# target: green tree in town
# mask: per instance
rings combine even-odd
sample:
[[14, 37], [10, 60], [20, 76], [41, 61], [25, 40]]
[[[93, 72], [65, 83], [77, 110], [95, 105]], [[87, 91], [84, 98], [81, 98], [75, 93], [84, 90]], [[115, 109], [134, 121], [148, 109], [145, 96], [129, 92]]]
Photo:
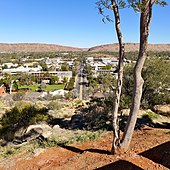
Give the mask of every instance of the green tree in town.
[[66, 76], [65, 78], [64, 76], [63, 81], [64, 84], [68, 82], [68, 78]]
[[111, 70], [112, 68], [112, 66], [110, 65], [105, 65], [107, 66], [103, 67], [103, 70]]
[[49, 70], [46, 63], [44, 62], [40, 62], [40, 66], [42, 67], [42, 71], [48, 71]]
[[54, 85], [54, 84], [58, 83], [59, 79], [59, 77], [57, 76], [51, 76], [50, 81], [50, 85]]
[[61, 71], [69, 71], [69, 65], [67, 63], [63, 63], [61, 66]]

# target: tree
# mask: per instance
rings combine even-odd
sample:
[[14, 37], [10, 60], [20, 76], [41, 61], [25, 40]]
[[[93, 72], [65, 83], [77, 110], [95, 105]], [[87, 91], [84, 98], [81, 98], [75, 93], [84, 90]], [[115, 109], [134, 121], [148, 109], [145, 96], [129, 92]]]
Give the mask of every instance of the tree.
[[[169, 61], [164, 58], [155, 58], [157, 57], [152, 58], [151, 59], [149, 55], [149, 58], [147, 58], [142, 72], [142, 76], [145, 82], [143, 86], [142, 94], [141, 105], [143, 108], [147, 108], [153, 109], [153, 107], [157, 104], [169, 103], [168, 99], [170, 95], [170, 91], [168, 91], [169, 84], [170, 80], [170, 76], [169, 71], [170, 73]], [[131, 99], [132, 99], [133, 89], [134, 83], [133, 72], [134, 64], [128, 64], [130, 65], [126, 65], [124, 72], [125, 72], [124, 77], [123, 86], [122, 90], [121, 103], [120, 107], [123, 108], [129, 108]]]
[[16, 81], [14, 81], [13, 84], [13, 89], [16, 91], [18, 91], [19, 87], [18, 89], [18, 85]]
[[64, 76], [63, 81], [64, 84], [68, 82], [68, 78], [66, 76], [65, 78]]
[[154, 105], [159, 104], [167, 103], [168, 105], [168, 99], [170, 95], [170, 91], [168, 91], [168, 90], [170, 83], [170, 68], [169, 66], [170, 64], [168, 60], [161, 58], [151, 58], [153, 59], [148, 59], [144, 67], [142, 74], [143, 78], [145, 82], [143, 87], [142, 104], [142, 105], [146, 107], [153, 108]]
[[6, 78], [0, 79], [0, 84], [5, 84], [5, 85], [7, 92], [10, 92], [11, 82], [15, 79], [11, 74], [5, 73], [4, 76]]
[[63, 63], [61, 66], [61, 71], [69, 71], [69, 65], [67, 63]]
[[105, 65], [107, 66], [103, 67], [103, 70], [111, 70], [112, 68], [112, 66], [110, 65]]
[[50, 81], [50, 82], [51, 85], [56, 84], [56, 81], [58, 84], [59, 78], [58, 76], [51, 76]]
[[114, 84], [115, 87], [115, 79], [113, 75], [109, 73], [105, 73], [103, 74], [99, 74], [96, 79], [97, 83], [100, 84], [100, 90], [101, 88], [103, 92], [105, 92], [109, 90], [110, 92], [110, 86], [111, 88]]
[[46, 63], [44, 62], [40, 62], [40, 66], [42, 67], [42, 71], [48, 71], [49, 70]]
[[[110, 0], [110, 1], [107, 0], [105, 1], [102, 0], [98, 2], [98, 7], [101, 14], [103, 15], [103, 7], [105, 7], [112, 10], [114, 14], [115, 22], [115, 26], [118, 40], [119, 44], [119, 53], [118, 72], [118, 77], [117, 84], [115, 92], [115, 98], [113, 102], [112, 122], [113, 130], [113, 141], [111, 153], [113, 154], [116, 153], [117, 149], [120, 145], [119, 129], [118, 124], [118, 110], [120, 102], [121, 90], [122, 90], [123, 74], [124, 62], [123, 64], [124, 58], [124, 52], [125, 52], [123, 40], [122, 32], [121, 32], [120, 19], [118, 2], [114, 0]], [[103, 16], [109, 21], [111, 21], [108, 16]], [[119, 5], [123, 7], [124, 7], [124, 5], [123, 3]]]
[[34, 76], [26, 73], [21, 73], [18, 79], [19, 80], [19, 84], [22, 85], [29, 85], [27, 86], [34, 84], [32, 83], [36, 81], [36, 80]]
[[[142, 69], [146, 58], [146, 52], [148, 41], [149, 32], [151, 19], [152, 17], [152, 10], [154, 3], [162, 5], [166, 5], [166, 1], [156, 0], [130, 0], [126, 1], [120, 0], [121, 1], [109, 0], [101, 0], [99, 5], [103, 5], [104, 7], [112, 9], [114, 13], [116, 24], [117, 22], [116, 28], [118, 35], [118, 39], [121, 38], [122, 38], [120, 30], [120, 20], [118, 6], [119, 5], [124, 8], [126, 5], [133, 8], [135, 11], [140, 13], [140, 44], [138, 56], [134, 69], [133, 73], [134, 75], [134, 84], [132, 102], [128, 119], [121, 143], [118, 135], [117, 116], [117, 109], [119, 105], [120, 97], [121, 86], [119, 81], [120, 77], [118, 79], [118, 83], [116, 93], [116, 99], [114, 103], [113, 116], [113, 131], [114, 135], [112, 147], [112, 151], [110, 152], [114, 153], [119, 150], [124, 151], [128, 149], [133, 133], [137, 118], [137, 115], [140, 107], [140, 103], [142, 95], [142, 90], [144, 82], [144, 81], [141, 74], [142, 73]], [[124, 47], [122, 42], [121, 40], [123, 39], [120, 39], [119, 44], [119, 59], [120, 61], [121, 57], [120, 53], [123, 48], [124, 50]], [[104, 9], [99, 6], [99, 10], [102, 15], [103, 13], [102, 9], [103, 10]], [[119, 67], [118, 71], [118, 76], [120, 76], [121, 68]], [[122, 58], [124, 55], [124, 51], [123, 49], [122, 54]], [[104, 17], [108, 20], [111, 20], [107, 17], [109, 16]], [[111, 1], [110, 5], [107, 4]], [[120, 44], [122, 44], [122, 48], [121, 48]]]
[[8, 66], [5, 64], [6, 65], [2, 66], [2, 71], [4, 69], [8, 69]]
[[134, 4], [134, 2], [133, 0], [131, 6], [136, 10], [140, 12], [140, 44], [138, 56], [134, 69], [134, 86], [133, 91], [132, 104], [131, 106], [127, 124], [126, 125], [124, 133], [122, 139], [121, 145], [121, 149], [126, 150], [127, 150], [130, 144], [130, 142], [132, 138], [133, 133], [137, 118], [137, 115], [139, 111], [141, 99], [142, 97], [142, 92], [144, 81], [142, 77], [142, 71], [146, 57], [146, 52], [147, 48], [148, 40], [149, 33], [151, 20], [152, 16], [152, 10], [154, 3], [158, 3], [162, 5], [166, 5], [164, 1], [154, 0], [142, 0], [141, 2], [139, 1], [135, 1], [139, 3]]

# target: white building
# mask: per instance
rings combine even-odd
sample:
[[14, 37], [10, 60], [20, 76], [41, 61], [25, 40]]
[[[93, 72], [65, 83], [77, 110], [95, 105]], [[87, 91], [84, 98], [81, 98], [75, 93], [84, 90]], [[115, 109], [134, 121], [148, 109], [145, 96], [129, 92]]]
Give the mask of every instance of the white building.
[[32, 72], [40, 72], [42, 69], [42, 67], [40, 66], [34, 68], [32, 67], [33, 68], [29, 67], [31, 68], [27, 67], [21, 66], [17, 68], [6, 69], [2, 70], [3, 75], [5, 73], [14, 74], [22, 72], [23, 74], [23, 72], [27, 73]]
[[7, 68], [16, 67], [18, 66], [17, 62], [16, 64], [10, 63], [4, 63], [3, 62], [2, 67], [7, 66]]

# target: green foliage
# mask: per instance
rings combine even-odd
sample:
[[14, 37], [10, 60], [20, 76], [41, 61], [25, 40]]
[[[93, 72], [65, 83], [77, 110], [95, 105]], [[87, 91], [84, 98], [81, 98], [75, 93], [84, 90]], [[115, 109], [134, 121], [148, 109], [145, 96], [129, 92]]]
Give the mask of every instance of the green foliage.
[[126, 109], [130, 108], [131, 102], [131, 96], [123, 94], [121, 95], [120, 106], [121, 109]]
[[110, 130], [111, 128], [111, 117], [112, 119], [111, 112], [112, 108], [109, 103], [99, 99], [94, 99], [96, 100], [91, 100], [87, 107], [81, 109], [81, 113], [72, 117], [72, 121], [74, 125], [75, 123], [73, 122], [78, 122], [76, 126], [81, 129], [92, 130], [97, 130], [101, 129]]
[[162, 6], [168, 5], [166, 1], [158, 0], [156, 0], [155, 3], [156, 4], [158, 4]]
[[8, 69], [8, 66], [6, 64], [2, 67], [2, 71], [4, 69]]
[[66, 76], [65, 78], [64, 76], [63, 81], [64, 84], [68, 82], [68, 78]]
[[65, 85], [66, 84], [60, 84], [56, 85], [47, 85], [45, 89], [43, 90], [52, 91], [59, 90], [60, 89], [64, 89]]
[[48, 108], [51, 110], [59, 110], [64, 107], [64, 104], [58, 101], [52, 101], [48, 104]]
[[37, 108], [33, 105], [31, 103], [25, 102], [18, 102], [11, 110], [6, 112], [2, 117], [0, 121], [2, 127], [1, 130], [1, 137], [6, 136], [7, 138], [7, 140], [13, 138], [15, 134], [15, 132], [21, 128], [24, 128], [33, 123], [35, 123], [41, 121], [46, 121], [50, 120], [50, 116], [48, 115], [47, 114], [47, 109], [45, 108]]
[[71, 94], [70, 90], [67, 94], [66, 92], [64, 97], [66, 98], [64, 99], [70, 99], [71, 98]]
[[42, 148], [55, 147], [58, 145], [60, 145], [58, 146], [64, 145], [62, 146], [74, 143], [82, 143], [86, 141], [91, 141], [99, 139], [105, 131], [101, 130], [95, 131], [96, 132], [87, 131], [83, 130], [83, 131], [72, 132], [76, 134], [72, 135], [75, 136], [70, 138], [64, 139], [63, 139], [59, 137], [55, 138], [54, 136], [52, 139], [48, 139], [43, 141], [38, 141], [38, 147]]
[[40, 66], [42, 67], [42, 71], [48, 71], [48, 68], [46, 63], [44, 62], [40, 62]]
[[15, 152], [16, 154], [16, 150], [15, 149], [11, 147], [8, 147], [4, 149], [4, 150], [0, 155], [0, 156], [5, 158], [9, 157], [9, 156], [14, 154]]
[[111, 70], [112, 68], [112, 66], [110, 65], [105, 65], [107, 66], [103, 67], [103, 70]]
[[[157, 104], [170, 103], [170, 92], [167, 90], [169, 86], [170, 82], [170, 76], [169, 71], [170, 73], [169, 61], [161, 58], [154, 58], [150, 59], [147, 59], [142, 74], [142, 76], [144, 80], [143, 92], [141, 105], [146, 108], [150, 107], [151, 108], [155, 105]], [[123, 108], [126, 108], [130, 106], [130, 103], [133, 91], [133, 65], [128, 65], [125, 67], [123, 85], [122, 94], [123, 94], [121, 98], [122, 104], [121, 104]]]
[[94, 79], [92, 78], [88, 80], [89, 82], [89, 86], [90, 86], [94, 89], [98, 89], [99, 85], [99, 83]]
[[80, 100], [76, 100], [74, 101], [76, 106], [82, 105], [82, 101]]
[[50, 85], [52, 85], [57, 84], [55, 83], [59, 81], [59, 77], [57, 76], [51, 76], [50, 81]]
[[44, 121], [42, 122], [48, 122], [49, 120], [49, 115], [46, 115], [44, 114], [39, 113], [37, 114], [33, 117], [31, 118], [31, 122], [35, 122], [36, 123]]
[[19, 87], [18, 89], [18, 85], [16, 81], [14, 81], [13, 86], [12, 88], [16, 91], [18, 91]]
[[153, 112], [149, 112], [145, 113], [143, 116], [142, 114], [142, 118], [149, 120], [153, 121], [151, 120], [155, 119], [158, 119], [160, 116], [157, 114]]
[[[64, 89], [65, 85], [66, 84], [59, 84], [57, 85], [46, 85], [44, 86], [43, 84], [42, 88], [43, 90], [52, 91], [60, 89]], [[27, 88], [33, 91], [36, 91], [40, 85], [39, 84], [35, 84], [30, 86], [25, 85], [23, 86], [19, 86], [20, 91], [21, 90], [23, 89], [27, 89]]]
[[170, 69], [169, 64], [170, 64], [168, 60], [166, 60], [159, 58], [155, 58], [157, 59], [147, 60], [142, 74], [142, 75], [145, 82], [144, 84], [143, 91], [143, 96], [142, 100], [145, 101], [147, 101], [149, 106], [151, 106], [157, 104], [169, 103], [168, 99], [170, 95], [170, 92], [166, 90], [169, 86], [170, 80], [170, 73], [169, 75]]
[[[102, 20], [105, 24], [107, 20], [109, 22], [113, 21], [110, 17], [110, 15], [106, 13], [108, 9], [109, 10], [113, 10], [115, 7], [119, 9], [119, 8], [123, 9], [121, 8], [128, 8], [126, 7], [130, 8], [131, 7], [135, 12], [139, 12], [142, 13], [146, 8], [146, 4], [147, 6], [148, 1], [144, 0], [145, 1], [137, 0], [118, 0], [114, 1], [108, 0], [98, 0], [96, 3], [100, 14], [101, 14], [103, 18]], [[152, 6], [154, 3], [163, 6], [167, 5], [167, 2], [163, 0], [157, 0], [153, 1], [150, 1], [151, 4], [148, 4]]]
[[101, 135], [102, 134], [105, 132], [103, 130], [99, 130], [95, 132], [84, 131], [83, 133], [77, 135], [75, 139], [73, 139], [77, 142], [81, 142], [80, 143], [87, 141], [90, 141], [97, 140]]
[[63, 63], [61, 66], [61, 71], [69, 71], [69, 65], [67, 63]]
[[33, 85], [34, 84], [36, 80], [34, 76], [26, 73], [21, 73], [18, 77], [19, 82], [20, 86], [23, 85], [21, 86], [25, 85], [30, 86], [28, 85]]
[[[106, 74], [102, 74], [98, 75], [96, 79], [95, 79], [97, 84], [100, 84], [100, 89], [104, 92], [111, 89], [112, 86], [115, 86], [116, 81], [115, 80], [114, 76], [113, 75], [109, 73], [104, 73]], [[94, 87], [93, 83], [92, 86], [93, 87]]]
[[70, 78], [70, 80], [65, 89], [68, 90], [72, 90], [74, 87], [75, 77], [71, 77], [73, 78]]
[[10, 91], [10, 88], [12, 80], [14, 80], [14, 77], [11, 75], [7, 73], [5, 73], [4, 76], [5, 78], [0, 79], [0, 84], [4, 84], [8, 92]]

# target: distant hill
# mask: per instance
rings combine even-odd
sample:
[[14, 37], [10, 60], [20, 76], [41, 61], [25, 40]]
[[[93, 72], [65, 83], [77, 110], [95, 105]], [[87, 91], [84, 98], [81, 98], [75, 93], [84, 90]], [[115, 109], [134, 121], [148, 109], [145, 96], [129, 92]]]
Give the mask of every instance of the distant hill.
[[[74, 47], [57, 45], [52, 44], [48, 44], [30, 43], [20, 43], [14, 44], [0, 43], [0, 53], [4, 53], [23, 52], [61, 52], [65, 51], [80, 52], [86, 51], [93, 52], [101, 52], [105, 51], [116, 52], [118, 51], [118, 45], [117, 43], [111, 44], [102, 45], [89, 48], [78, 48]], [[170, 51], [170, 44], [149, 44], [148, 47], [148, 51], [159, 51], [157, 52], [166, 51]], [[132, 51], [137, 51], [139, 48], [139, 44], [135, 43], [126, 43], [125, 46], [127, 52]]]
[[[88, 51], [95, 52], [104, 51], [117, 52], [118, 50], [118, 43], [113, 43], [115, 44], [109, 44], [98, 46], [93, 47], [88, 49]], [[170, 44], [149, 44], [148, 47], [147, 51], [155, 51], [159, 52], [164, 51], [170, 51]], [[138, 51], [139, 47], [139, 44], [137, 43], [127, 43], [126, 42], [125, 47], [126, 52], [133, 51]]]
[[76, 51], [76, 52], [80, 51], [80, 52], [85, 50], [86, 49], [80, 48], [65, 46], [51, 44], [47, 44], [31, 43], [20, 43], [14, 44], [0, 43], [0, 52], [3, 53], [21, 52], [51, 52], [68, 51]]

